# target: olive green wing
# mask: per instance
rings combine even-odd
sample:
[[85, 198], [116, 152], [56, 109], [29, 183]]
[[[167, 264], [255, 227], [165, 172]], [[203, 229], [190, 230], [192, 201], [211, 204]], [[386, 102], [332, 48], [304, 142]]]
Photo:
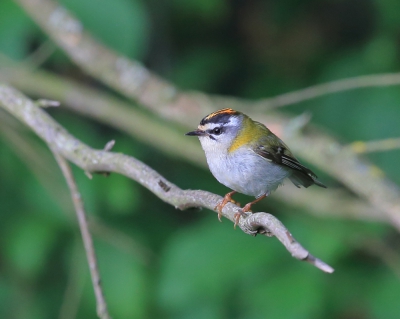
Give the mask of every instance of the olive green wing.
[[291, 176], [289, 177], [294, 184], [298, 187], [302, 186], [307, 187], [315, 184], [326, 189], [326, 186], [318, 180], [316, 174], [302, 164], [295, 158], [286, 144], [264, 126], [265, 125], [259, 124], [263, 126], [258, 128], [265, 131], [259, 135], [263, 136], [253, 147], [253, 151], [260, 156], [273, 163], [284, 166], [291, 169], [293, 171]]

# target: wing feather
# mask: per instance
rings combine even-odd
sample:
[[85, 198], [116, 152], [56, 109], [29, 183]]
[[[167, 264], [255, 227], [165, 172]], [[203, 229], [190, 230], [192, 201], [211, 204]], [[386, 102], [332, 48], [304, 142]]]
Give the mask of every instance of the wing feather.
[[285, 166], [295, 171], [291, 179], [294, 184], [298, 187], [301, 185], [307, 187], [313, 184], [315, 184], [321, 187], [326, 188], [326, 186], [319, 181], [316, 174], [302, 164], [295, 158], [285, 153], [292, 154], [285, 148], [279, 145], [277, 148], [268, 150], [262, 145], [255, 148], [254, 152], [267, 160], [279, 165]]

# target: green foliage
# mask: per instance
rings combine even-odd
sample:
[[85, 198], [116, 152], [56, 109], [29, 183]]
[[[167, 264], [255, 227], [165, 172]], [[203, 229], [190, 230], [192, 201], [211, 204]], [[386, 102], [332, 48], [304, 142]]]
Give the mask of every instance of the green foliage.
[[318, 318], [319, 314], [323, 313], [323, 305], [324, 303], [323, 296], [320, 292], [322, 288], [322, 281], [319, 275], [292, 265], [278, 268], [271, 273], [259, 273], [258, 281], [252, 281], [252, 285], [245, 285], [243, 297], [244, 312], [241, 318], [264, 318], [267, 316], [273, 318]]
[[397, 33], [399, 29], [399, 26], [398, 13], [395, 9], [398, 4], [399, 3], [395, 0], [384, 0], [380, 1], [375, 1], [375, 4], [379, 11], [379, 17], [378, 21], [380, 22], [380, 27], [386, 31], [391, 31], [389, 32]]
[[21, 9], [17, 6], [15, 2], [11, 0], [4, 0], [0, 2], [0, 52], [16, 59], [20, 59], [26, 55], [28, 51], [28, 44], [25, 40], [29, 33], [34, 29], [37, 29]]
[[396, 301], [396, 295], [400, 294], [400, 289], [397, 277], [394, 279], [392, 274], [387, 272], [387, 270], [381, 270], [377, 275], [376, 281], [379, 282], [374, 289], [369, 289], [371, 304], [371, 311], [376, 318], [385, 318], [392, 319], [396, 318], [400, 310], [400, 306]]
[[175, 83], [181, 83], [182, 89], [194, 89], [209, 92], [213, 90], [225, 77], [226, 73], [234, 67], [234, 60], [229, 55], [230, 52], [225, 50], [220, 50], [217, 48], [207, 47], [209, 48], [199, 48], [190, 52], [185, 52], [182, 56], [179, 63], [173, 71], [170, 79]]
[[62, 0], [61, 2], [74, 13], [84, 26], [106, 45], [121, 53], [134, 58], [140, 58], [145, 54], [149, 31], [149, 24], [146, 10], [141, 1], [116, 0], [112, 1], [102, 0], [91, 1], [71, 0]]
[[[107, 299], [110, 312], [117, 318], [144, 318], [147, 309], [148, 295], [146, 285], [148, 278], [143, 268], [133, 256], [115, 250], [115, 248], [102, 244], [96, 246], [98, 254], [101, 274], [105, 278], [103, 282], [104, 288], [107, 293]], [[91, 285], [87, 287], [91, 290]]]
[[8, 241], [5, 252], [6, 256], [10, 263], [10, 267], [12, 268], [22, 276], [28, 279], [37, 277], [47, 261], [47, 258], [55, 241], [57, 229], [54, 224], [50, 224], [40, 216], [25, 217], [23, 223], [15, 221], [13, 225], [16, 229], [9, 229], [9, 233], [7, 235]]
[[[232, 225], [222, 225], [216, 222], [215, 218], [208, 218], [207, 222], [183, 230], [175, 234], [171, 241], [166, 247], [160, 282], [160, 303], [168, 310], [180, 310], [182, 304], [188, 308], [195, 307], [199, 301], [210, 303], [220, 303], [228, 286], [233, 289], [236, 285], [235, 281], [240, 279], [247, 272], [251, 272], [259, 265], [271, 262], [272, 255], [266, 254], [260, 254], [259, 252], [267, 249], [265, 243], [259, 240], [255, 240], [241, 233], [232, 231]], [[237, 279], [232, 281], [232, 277]]]
[[226, 0], [195, 0], [191, 1], [179, 0], [173, 0], [172, 2], [176, 10], [182, 18], [191, 17], [195, 17], [204, 20], [209, 23], [214, 23], [219, 21], [219, 23], [224, 20], [227, 16], [229, 9], [228, 4]]
[[[277, 215], [304, 246], [337, 269], [333, 275], [327, 275], [307, 264], [293, 259], [275, 238], [251, 237], [234, 230], [230, 222], [219, 223], [214, 215], [205, 210], [181, 212], [165, 204], [137, 183], [115, 174], [108, 177], [96, 174], [91, 181], [80, 169], [72, 167], [90, 218], [102, 225], [93, 231], [106, 298], [113, 318], [192, 318], [197, 319], [316, 318], [397, 318], [400, 311], [398, 299], [400, 288], [398, 268], [399, 235], [384, 224], [313, 217], [306, 211], [269, 199], [256, 207]], [[385, 72], [398, 72], [400, 13], [397, 0], [345, 1], [218, 1], [62, 0], [63, 4], [79, 18], [87, 30], [106, 45], [122, 54], [138, 59], [152, 70], [183, 88], [240, 97], [263, 98], [316, 84], [349, 77]], [[21, 145], [6, 134], [15, 131], [30, 145], [41, 142], [3, 118], [0, 111], [0, 302], [0, 318], [44, 319], [49, 318], [95, 318], [95, 301], [86, 259], [67, 187], [51, 155], [39, 149], [35, 154], [24, 152], [26, 145]], [[328, 95], [281, 109], [290, 114], [312, 113], [314, 123], [324, 128], [344, 143], [400, 136], [400, 92], [398, 86], [354, 90]], [[135, 156], [163, 174], [172, 182], [184, 188], [199, 188], [222, 194], [227, 190], [204, 171], [176, 159], [110, 128], [65, 111], [62, 107], [48, 112], [77, 137], [94, 148], [101, 148], [111, 139], [117, 140], [114, 150]], [[16, 60], [26, 58], [47, 39], [13, 0], [1, 0], [0, 5], [0, 52]], [[70, 61], [56, 52], [44, 64], [51, 72], [93, 85]], [[397, 151], [368, 155], [395, 183], [400, 184]], [[371, 252], [368, 248], [368, 240], [378, 240], [395, 250], [394, 258], [385, 252]], [[30, 165], [35, 155], [39, 157], [40, 165]], [[338, 197], [337, 211], [342, 208]], [[238, 196], [242, 202], [250, 198]]]

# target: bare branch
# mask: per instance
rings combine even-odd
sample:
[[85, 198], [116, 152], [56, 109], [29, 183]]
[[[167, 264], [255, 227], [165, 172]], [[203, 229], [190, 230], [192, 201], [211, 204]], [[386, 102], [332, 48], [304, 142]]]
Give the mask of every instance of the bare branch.
[[45, 99], [40, 99], [36, 101], [37, 105], [44, 108], [53, 107], [59, 107], [61, 102], [52, 100]]
[[48, 40], [43, 43], [29, 56], [24, 61], [32, 65], [33, 65], [34, 69], [39, 67], [55, 52], [57, 48], [55, 44], [50, 40]]
[[107, 309], [107, 306], [101, 285], [101, 280], [92, 238], [89, 229], [82, 199], [77, 186], [71, 169], [68, 163], [57, 151], [53, 150], [54, 156], [66, 180], [72, 199], [75, 209], [87, 257], [93, 286], [95, 294], [97, 307], [97, 313], [100, 319], [111, 319]]
[[[8, 111], [27, 125], [52, 148], [55, 153], [68, 159], [86, 171], [93, 172], [115, 172], [132, 178], [151, 191], [161, 199], [180, 209], [185, 209], [191, 207], [204, 207], [215, 211], [215, 207], [222, 197], [205, 191], [183, 190], [171, 183], [151, 168], [139, 161], [123, 154], [109, 152], [102, 150], [94, 150], [77, 139], [70, 134], [41, 109], [19, 92], [5, 85], [0, 85], [0, 104]], [[255, 217], [241, 218], [239, 225], [242, 229], [254, 235], [257, 229], [276, 235], [285, 245], [291, 254], [297, 258], [308, 261], [324, 271], [331, 272], [331, 268], [324, 266], [322, 262], [313, 257], [290, 236], [293, 243], [289, 243], [281, 234], [289, 232], [276, 219], [272, 219], [269, 214], [261, 213], [256, 215], [257, 223], [253, 222]], [[222, 211], [223, 216], [234, 222], [236, 214], [241, 208], [229, 202]], [[79, 198], [78, 193], [74, 191], [74, 199]], [[259, 216], [267, 216], [260, 219]]]
[[[8, 60], [5, 67], [0, 65], [0, 78], [14, 85], [30, 95], [37, 96], [45, 96], [62, 102], [63, 107], [121, 130], [130, 135], [160, 150], [169, 156], [181, 158], [201, 167], [206, 167], [204, 156], [197, 142], [187, 138], [166, 122], [156, 121], [144, 112], [134, 108], [128, 103], [99, 90], [93, 89], [83, 84], [64, 79], [41, 70], [30, 72], [30, 67], [22, 64], [16, 65]], [[344, 218], [362, 219], [378, 221], [388, 221], [387, 217], [367, 202], [352, 195], [344, 189], [341, 190], [330, 188], [329, 192], [316, 188], [310, 188], [305, 192], [300, 192], [296, 189], [289, 187], [285, 187], [274, 193], [274, 197], [278, 198], [289, 204], [305, 208], [309, 213], [319, 216], [334, 216]], [[285, 132], [291, 132], [291, 134], [302, 134], [297, 130], [302, 127], [307, 120], [307, 116], [302, 116], [290, 122], [290, 130], [286, 127]], [[309, 145], [305, 144], [301, 151], [318, 158], [318, 153], [314, 154], [309, 149]], [[341, 198], [340, 209], [338, 209], [337, 198]], [[276, 116], [272, 116], [267, 119], [274, 120]], [[90, 179], [91, 174], [86, 172]], [[271, 126], [276, 128], [276, 124]], [[314, 151], [322, 151], [318, 149]]]
[[329, 94], [347, 91], [356, 89], [372, 87], [385, 87], [389, 86], [400, 85], [400, 73], [386, 73], [382, 74], [367, 75], [333, 81], [317, 85], [283, 94], [270, 98], [260, 100], [253, 106], [259, 110], [264, 110], [291, 105], [319, 97]]
[[171, 156], [178, 156], [182, 158], [198, 165], [204, 165], [205, 162], [198, 144], [184, 136], [184, 131], [180, 132], [165, 121], [158, 121], [153, 117], [149, 116], [148, 113], [142, 112], [125, 101], [103, 91], [93, 89], [86, 85], [61, 78], [42, 70], [36, 70], [31, 73], [31, 66], [26, 64], [19, 63], [18, 65], [14, 62], [1, 56], [0, 53], [0, 80], [19, 88], [24, 92], [33, 96], [43, 96], [55, 100], [61, 101], [63, 106], [80, 114], [97, 120], [119, 129], [133, 136]]
[[24, 8], [41, 27], [45, 29], [56, 43], [67, 52], [70, 57], [88, 73], [100, 79], [105, 83], [126, 95], [134, 99], [140, 96], [139, 101], [147, 105], [151, 105], [160, 104], [157, 102], [168, 100], [172, 101], [176, 98], [177, 92], [176, 88], [165, 81], [157, 77], [146, 69], [143, 65], [136, 61], [132, 61], [122, 56], [117, 56], [115, 52], [103, 46], [91, 37], [88, 33], [84, 31], [83, 26], [79, 20], [74, 17], [63, 7], [57, 3], [51, 0], [18, 0], [17, 2]]
[[[55, 200], [60, 208], [71, 221], [75, 222], [77, 220], [70, 213], [73, 206], [71, 199], [64, 187], [60, 187], [62, 183], [56, 173], [59, 168], [54, 161], [54, 157], [45, 145], [32, 136], [31, 131], [24, 124], [20, 122], [0, 107], [0, 139], [9, 144], [9, 146], [31, 171], [46, 190]], [[123, 232], [106, 224], [103, 221], [92, 218], [89, 223], [90, 229], [94, 236], [96, 236], [128, 254], [133, 256], [136, 260], [146, 266], [154, 256], [154, 253]]]
[[[308, 130], [301, 135], [293, 134], [291, 140], [291, 147], [294, 153], [301, 153], [306, 160], [311, 160], [317, 165], [324, 168], [325, 171], [339, 180], [361, 197], [367, 200], [373, 208], [380, 212], [384, 213], [394, 226], [400, 231], [400, 190], [398, 186], [388, 179], [380, 168], [359, 157], [349, 148], [339, 143], [333, 138], [322, 132], [315, 134], [312, 130]], [[308, 147], [309, 154], [303, 151]], [[283, 135], [284, 140], [286, 135]]]
[[[201, 93], [186, 93], [180, 92], [174, 86], [154, 75], [136, 61], [131, 61], [124, 57], [118, 55], [89, 36], [83, 29], [82, 24], [60, 5], [51, 0], [16, 0], [26, 11], [61, 48], [85, 71], [130, 98], [141, 103], [159, 115], [185, 125], [193, 125], [208, 112], [227, 106], [241, 110], [250, 109], [256, 105], [262, 105], [258, 102], [251, 102], [233, 98], [212, 97]], [[265, 123], [273, 123], [273, 131], [277, 132], [291, 147], [294, 152], [338, 179], [355, 193], [368, 201], [377, 212], [383, 212], [398, 230], [400, 230], [400, 190], [384, 176], [380, 170], [366, 161], [360, 160], [354, 152], [347, 149], [331, 137], [321, 132], [316, 132], [309, 134], [302, 132], [284, 132], [289, 123], [286, 118], [270, 115], [266, 118], [261, 112], [248, 112], [253, 117]], [[333, 89], [324, 87], [307, 91], [292, 101], [311, 98], [319, 95], [342, 90], [348, 85], [358, 87], [355, 83], [359, 82], [361, 87], [373, 86], [376, 78], [369, 76], [360, 81], [352, 79], [334, 84]], [[383, 80], [376, 82], [377, 86], [398, 84], [397, 74], [385, 74]]]
[[388, 138], [390, 139], [385, 139], [373, 141], [359, 141], [351, 143], [349, 146], [353, 151], [360, 154], [363, 153], [379, 152], [400, 149], [400, 138]]
[[[133, 61], [118, 55], [95, 40], [84, 30], [81, 22], [64, 8], [52, 0], [17, 0], [53, 40], [73, 59], [75, 63], [88, 73], [129, 97], [159, 112], [163, 112], [164, 116], [170, 116], [168, 112], [176, 111], [181, 107], [190, 105], [190, 111], [198, 111], [198, 106], [208, 103], [206, 96], [189, 96], [181, 92], [177, 88], [153, 74], [137, 61]], [[367, 75], [333, 81], [317, 85], [254, 102], [233, 101], [233, 105], [238, 104], [250, 106], [255, 110], [262, 111], [297, 103], [325, 95], [340, 92], [361, 88], [400, 85], [400, 73], [387, 73], [383, 74]], [[167, 113], [163, 111], [160, 105], [170, 105]], [[173, 112], [172, 117], [179, 116], [177, 112]]]
[[52, 155], [46, 146], [33, 136], [28, 128], [0, 107], [0, 138], [8, 145], [24, 164], [28, 167], [35, 177], [44, 188], [54, 199], [60, 209], [67, 217], [69, 221], [74, 219], [70, 216], [70, 212], [73, 208], [70, 197], [65, 191], [66, 190], [54, 173], [58, 170], [57, 164], [55, 163]]
[[104, 148], [104, 151], [112, 151], [110, 150], [114, 147], [115, 143], [115, 140], [110, 140], [112, 141], [107, 142]]
[[292, 255], [294, 257], [300, 260], [306, 261], [325, 272], [329, 273], [333, 273], [334, 269], [327, 264], [312, 255], [297, 242], [291, 234], [277, 218], [270, 214], [266, 213], [252, 213], [246, 218], [240, 220], [239, 225], [246, 234], [256, 235], [257, 233], [269, 236], [273, 235], [277, 237]]

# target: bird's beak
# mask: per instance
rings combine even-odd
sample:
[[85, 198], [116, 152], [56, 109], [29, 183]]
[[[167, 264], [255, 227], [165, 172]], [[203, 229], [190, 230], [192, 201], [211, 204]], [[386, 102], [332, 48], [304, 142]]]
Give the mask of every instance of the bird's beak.
[[209, 135], [206, 132], [199, 129], [197, 129], [197, 130], [186, 133], [185, 135], [192, 136], [204, 136]]

